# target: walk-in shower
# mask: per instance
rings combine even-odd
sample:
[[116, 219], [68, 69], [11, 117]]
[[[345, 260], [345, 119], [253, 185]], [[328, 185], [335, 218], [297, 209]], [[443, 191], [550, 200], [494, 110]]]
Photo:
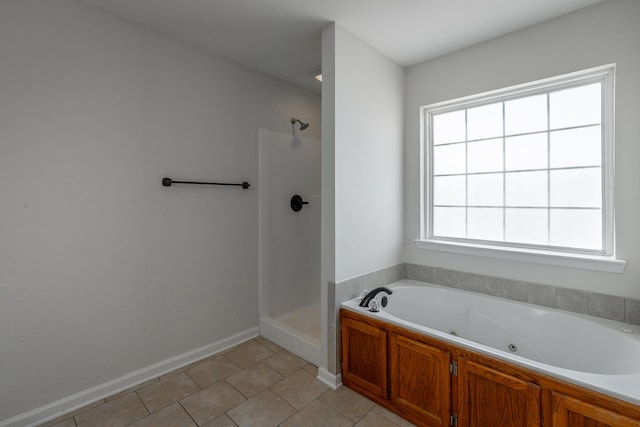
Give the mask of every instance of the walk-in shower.
[[306, 129], [310, 124], [292, 118], [292, 133], [283, 133], [262, 129], [258, 131], [259, 163], [260, 224], [260, 334], [288, 350], [318, 365], [321, 357], [320, 328], [320, 216], [321, 210], [320, 185], [320, 141], [298, 136], [294, 125], [300, 123], [300, 130]]

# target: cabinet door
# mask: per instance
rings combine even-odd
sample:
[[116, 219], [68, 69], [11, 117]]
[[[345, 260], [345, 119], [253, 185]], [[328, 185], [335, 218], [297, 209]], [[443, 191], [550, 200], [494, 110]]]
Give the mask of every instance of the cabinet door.
[[534, 384], [494, 370], [463, 358], [458, 358], [458, 426], [463, 427], [491, 427], [495, 426], [524, 427], [540, 427], [541, 397], [540, 387]]
[[450, 425], [450, 386], [451, 382], [450, 369], [451, 354], [447, 352], [393, 333], [389, 337], [389, 348], [390, 368], [389, 372], [390, 390], [390, 402], [409, 418], [420, 425], [424, 425], [437, 427]]
[[635, 420], [608, 410], [556, 392], [552, 392], [552, 427], [640, 427], [640, 421]]
[[387, 331], [347, 318], [343, 318], [341, 323], [342, 363], [342, 380], [344, 384], [364, 394], [369, 394], [387, 399]]

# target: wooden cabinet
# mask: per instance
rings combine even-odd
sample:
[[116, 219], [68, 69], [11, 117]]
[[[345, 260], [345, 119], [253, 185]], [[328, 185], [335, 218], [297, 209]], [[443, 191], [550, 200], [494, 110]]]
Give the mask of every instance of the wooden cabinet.
[[342, 380], [344, 384], [420, 426], [435, 427], [457, 426], [468, 427], [640, 427], [640, 407], [512, 364], [453, 344], [355, 313], [341, 310]]
[[451, 398], [450, 387], [451, 383], [450, 374], [451, 353], [433, 347], [392, 332], [389, 336], [389, 372], [390, 390], [389, 401], [411, 420], [415, 421], [419, 420], [427, 426], [444, 427], [450, 425], [451, 410], [450, 403]]
[[495, 426], [526, 427], [541, 427], [541, 391], [538, 385], [517, 378], [463, 358], [458, 358], [458, 411], [458, 425], [472, 427]]
[[630, 418], [618, 413], [580, 400], [576, 398], [567, 396], [556, 392], [551, 392], [551, 405], [552, 409], [551, 420], [551, 427], [640, 427], [640, 421]]
[[386, 399], [388, 394], [387, 379], [387, 333], [384, 329], [378, 328], [356, 320], [345, 318], [342, 322], [342, 336], [341, 340], [342, 350], [342, 380], [345, 385], [367, 394]]

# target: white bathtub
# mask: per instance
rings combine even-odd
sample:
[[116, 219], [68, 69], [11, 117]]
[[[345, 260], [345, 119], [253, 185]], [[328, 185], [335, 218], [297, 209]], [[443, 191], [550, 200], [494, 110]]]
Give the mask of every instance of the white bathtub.
[[358, 307], [359, 298], [342, 303], [342, 307], [434, 337], [540, 372], [617, 397], [640, 406], [640, 330], [639, 326], [537, 306], [409, 280], [402, 280], [389, 286], [393, 291], [392, 295], [378, 294], [377, 300], [387, 297], [389, 304], [378, 313], [371, 313], [365, 308]]

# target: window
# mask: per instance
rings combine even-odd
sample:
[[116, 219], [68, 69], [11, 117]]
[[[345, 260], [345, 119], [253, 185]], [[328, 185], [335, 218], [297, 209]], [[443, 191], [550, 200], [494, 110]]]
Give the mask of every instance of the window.
[[614, 66], [606, 66], [466, 98], [423, 107], [423, 176], [424, 182], [422, 235], [419, 244], [434, 249], [434, 243], [451, 250], [458, 246], [464, 254], [469, 248], [526, 254], [533, 254], [611, 260], [614, 256], [613, 191], [613, 88]]

